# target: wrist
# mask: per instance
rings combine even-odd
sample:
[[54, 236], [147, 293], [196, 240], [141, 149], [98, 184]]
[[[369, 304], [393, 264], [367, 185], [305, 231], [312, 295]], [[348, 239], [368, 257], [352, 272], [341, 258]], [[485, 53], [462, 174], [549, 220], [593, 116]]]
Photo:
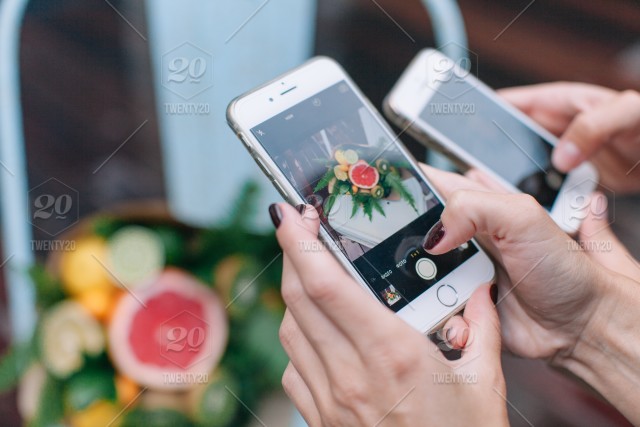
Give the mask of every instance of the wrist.
[[568, 351], [558, 355], [552, 360], [552, 364], [566, 369], [586, 382], [600, 393], [634, 423], [640, 422], [640, 415], [636, 407], [636, 403], [640, 397], [638, 386], [640, 382], [640, 337], [637, 332], [640, 321], [640, 284], [624, 276], [608, 271], [601, 270], [596, 295], [597, 300], [581, 334], [577, 337], [574, 347]]
[[579, 376], [596, 374], [591, 372], [599, 359], [599, 355], [611, 344], [603, 340], [609, 337], [608, 330], [618, 302], [622, 299], [624, 293], [622, 288], [614, 276], [605, 273], [600, 275], [598, 282], [594, 284], [595, 290], [592, 297], [592, 303], [586, 313], [582, 314], [586, 319], [580, 331], [576, 335], [572, 346], [557, 354], [552, 360], [552, 364], [572, 371], [577, 370], [584, 374]]

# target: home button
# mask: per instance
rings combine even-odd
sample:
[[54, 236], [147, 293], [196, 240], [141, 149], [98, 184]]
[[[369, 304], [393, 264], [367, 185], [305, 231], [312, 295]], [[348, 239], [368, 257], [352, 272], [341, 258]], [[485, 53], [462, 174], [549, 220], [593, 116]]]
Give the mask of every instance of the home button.
[[458, 301], [458, 295], [456, 290], [450, 285], [446, 284], [440, 286], [437, 290], [437, 297], [440, 302], [447, 307], [451, 307], [455, 305]]

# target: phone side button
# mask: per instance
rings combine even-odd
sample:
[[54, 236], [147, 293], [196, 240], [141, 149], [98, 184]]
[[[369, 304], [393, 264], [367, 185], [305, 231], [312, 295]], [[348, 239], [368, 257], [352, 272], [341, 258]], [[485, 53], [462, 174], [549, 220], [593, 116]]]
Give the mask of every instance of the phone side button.
[[253, 150], [250, 144], [249, 143], [248, 139], [244, 133], [240, 132], [236, 134], [238, 135], [238, 136], [241, 141], [250, 152], [253, 152]]
[[437, 290], [437, 298], [444, 306], [451, 307], [457, 304], [458, 300], [458, 294], [456, 290], [450, 285], [446, 284], [440, 286]]
[[286, 201], [287, 198], [287, 194], [278, 182], [274, 180], [271, 180], [276, 189]]
[[271, 173], [267, 168], [260, 158], [256, 157], [254, 157], [255, 162], [256, 162], [264, 174], [271, 178], [272, 174]]

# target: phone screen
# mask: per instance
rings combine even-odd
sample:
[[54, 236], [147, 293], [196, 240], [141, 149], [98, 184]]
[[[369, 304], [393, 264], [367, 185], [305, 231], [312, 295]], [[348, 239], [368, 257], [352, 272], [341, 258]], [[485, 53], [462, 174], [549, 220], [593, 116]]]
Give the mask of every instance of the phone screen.
[[477, 89], [469, 80], [462, 78], [452, 78], [439, 83], [432, 97], [420, 114], [420, 119], [438, 131], [520, 191], [532, 195], [543, 206], [550, 210], [554, 203], [566, 176], [552, 167], [551, 160], [552, 144], [511, 114], [482, 91]]
[[[316, 208], [323, 226], [343, 253], [351, 262], [379, 300], [395, 312], [402, 309], [478, 251], [472, 241], [445, 255], [433, 256], [426, 253], [421, 244], [427, 231], [437, 222], [443, 209], [442, 204], [399, 148], [394, 137], [380, 124], [347, 82], [342, 81], [254, 127], [251, 131], [303, 199]], [[301, 246], [300, 250], [318, 250], [315, 248]]]

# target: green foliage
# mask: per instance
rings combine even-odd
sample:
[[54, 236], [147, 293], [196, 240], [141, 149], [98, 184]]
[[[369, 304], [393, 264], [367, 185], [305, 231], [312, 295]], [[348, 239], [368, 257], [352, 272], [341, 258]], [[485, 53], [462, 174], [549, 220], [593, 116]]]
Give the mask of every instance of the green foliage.
[[120, 427], [138, 427], [142, 426], [165, 427], [192, 427], [194, 424], [182, 413], [175, 410], [166, 408], [150, 409], [146, 409], [139, 407], [127, 413]]
[[390, 187], [399, 194], [401, 198], [409, 203], [414, 210], [418, 213], [413, 196], [408, 192], [400, 176], [392, 173], [390, 173], [385, 176], [384, 180], [385, 184]]
[[394, 162], [394, 166], [397, 168], [402, 169], [409, 169], [409, 170], [413, 169], [413, 166], [407, 161], [399, 161], [395, 163]]
[[336, 199], [336, 195], [335, 194], [331, 194], [326, 200], [325, 202], [324, 209], [325, 215], [328, 215], [330, 212], [332, 208], [335, 203]]
[[[234, 331], [229, 337], [229, 343], [221, 364], [238, 382], [237, 396], [249, 407], [256, 407], [261, 396], [267, 391], [280, 387], [282, 374], [288, 362], [288, 358], [281, 346], [278, 337], [278, 333], [283, 314], [282, 310], [261, 305], [251, 312], [247, 318], [240, 321], [231, 319], [230, 330]], [[241, 410], [237, 413], [237, 417], [231, 425], [236, 426], [246, 425], [251, 416], [247, 411]]]
[[37, 264], [28, 269], [28, 273], [34, 284], [36, 295], [36, 302], [39, 307], [43, 308], [47, 308], [65, 298], [60, 282], [47, 271], [43, 265]]
[[[260, 260], [266, 265], [270, 261], [279, 253], [280, 249], [273, 233], [267, 234], [260, 234], [249, 231], [250, 220], [254, 215], [249, 212], [254, 212], [259, 189], [255, 184], [245, 185], [234, 205], [227, 227], [196, 230], [184, 243], [180, 266], [194, 274], [205, 283], [213, 284], [213, 267], [222, 259], [233, 254], [245, 254]], [[261, 276], [267, 283], [280, 283], [280, 264], [275, 262]]]
[[34, 357], [33, 343], [27, 343], [15, 344], [10, 347], [0, 360], [0, 393], [4, 393], [16, 387], [22, 375], [25, 373]]
[[96, 368], [87, 368], [82, 370], [70, 378], [66, 383], [64, 387], [64, 400], [67, 410], [78, 411], [88, 408], [91, 404], [99, 400], [106, 400], [115, 401], [116, 397], [116, 392], [114, 380], [114, 373], [112, 369], [106, 369], [102, 367]]
[[288, 363], [288, 358], [278, 341], [279, 329], [282, 318], [282, 314], [259, 306], [254, 312], [252, 317], [248, 320], [244, 335], [247, 351], [253, 354], [257, 361], [258, 359], [263, 370], [263, 375], [267, 383], [271, 385], [275, 385], [279, 384], [283, 373]]
[[351, 185], [348, 183], [344, 181], [340, 181], [337, 185], [337, 192], [334, 191], [334, 195], [335, 193], [340, 194], [345, 194], [350, 192], [351, 190]]
[[63, 426], [62, 422], [64, 414], [63, 393], [63, 382], [49, 375], [46, 380], [42, 390], [35, 418], [29, 423], [29, 427], [46, 427]]
[[245, 229], [249, 227], [256, 214], [256, 199], [259, 194], [259, 185], [254, 181], [249, 181], [244, 184], [239, 194], [234, 203], [227, 222], [231, 228], [240, 228]]
[[353, 218], [359, 209], [362, 208], [365, 215], [371, 220], [372, 220], [374, 210], [386, 217], [386, 215], [381, 204], [379, 200], [373, 197], [369, 194], [356, 193], [352, 196], [353, 198], [353, 206], [351, 214], [351, 218]]
[[353, 218], [356, 214], [358, 211], [360, 206], [359, 203], [357, 203], [355, 199], [353, 201], [351, 214], [350, 218]]
[[185, 236], [177, 228], [168, 226], [162, 225], [161, 226], [153, 227], [163, 244], [165, 252], [166, 262], [169, 265], [178, 265], [184, 261], [186, 241]]
[[371, 203], [373, 208], [383, 216], [386, 217], [386, 215], [379, 200], [371, 197], [370, 202]]
[[329, 167], [327, 171], [323, 176], [318, 182], [314, 189], [314, 192], [317, 192], [327, 187], [332, 179], [335, 178], [335, 174], [333, 168]]
[[121, 228], [127, 224], [126, 222], [120, 219], [109, 216], [103, 216], [95, 219], [92, 227], [95, 234], [101, 237], [108, 239]]
[[199, 427], [229, 427], [238, 424], [234, 422], [237, 417], [241, 405], [236, 397], [241, 393], [238, 380], [225, 369], [219, 369], [213, 375], [212, 380], [206, 386], [199, 399], [195, 405], [196, 409], [192, 415], [196, 425]]
[[370, 221], [372, 220], [373, 209], [370, 202], [371, 202], [372, 198], [369, 197], [365, 203], [362, 203], [362, 205], [363, 211]]

